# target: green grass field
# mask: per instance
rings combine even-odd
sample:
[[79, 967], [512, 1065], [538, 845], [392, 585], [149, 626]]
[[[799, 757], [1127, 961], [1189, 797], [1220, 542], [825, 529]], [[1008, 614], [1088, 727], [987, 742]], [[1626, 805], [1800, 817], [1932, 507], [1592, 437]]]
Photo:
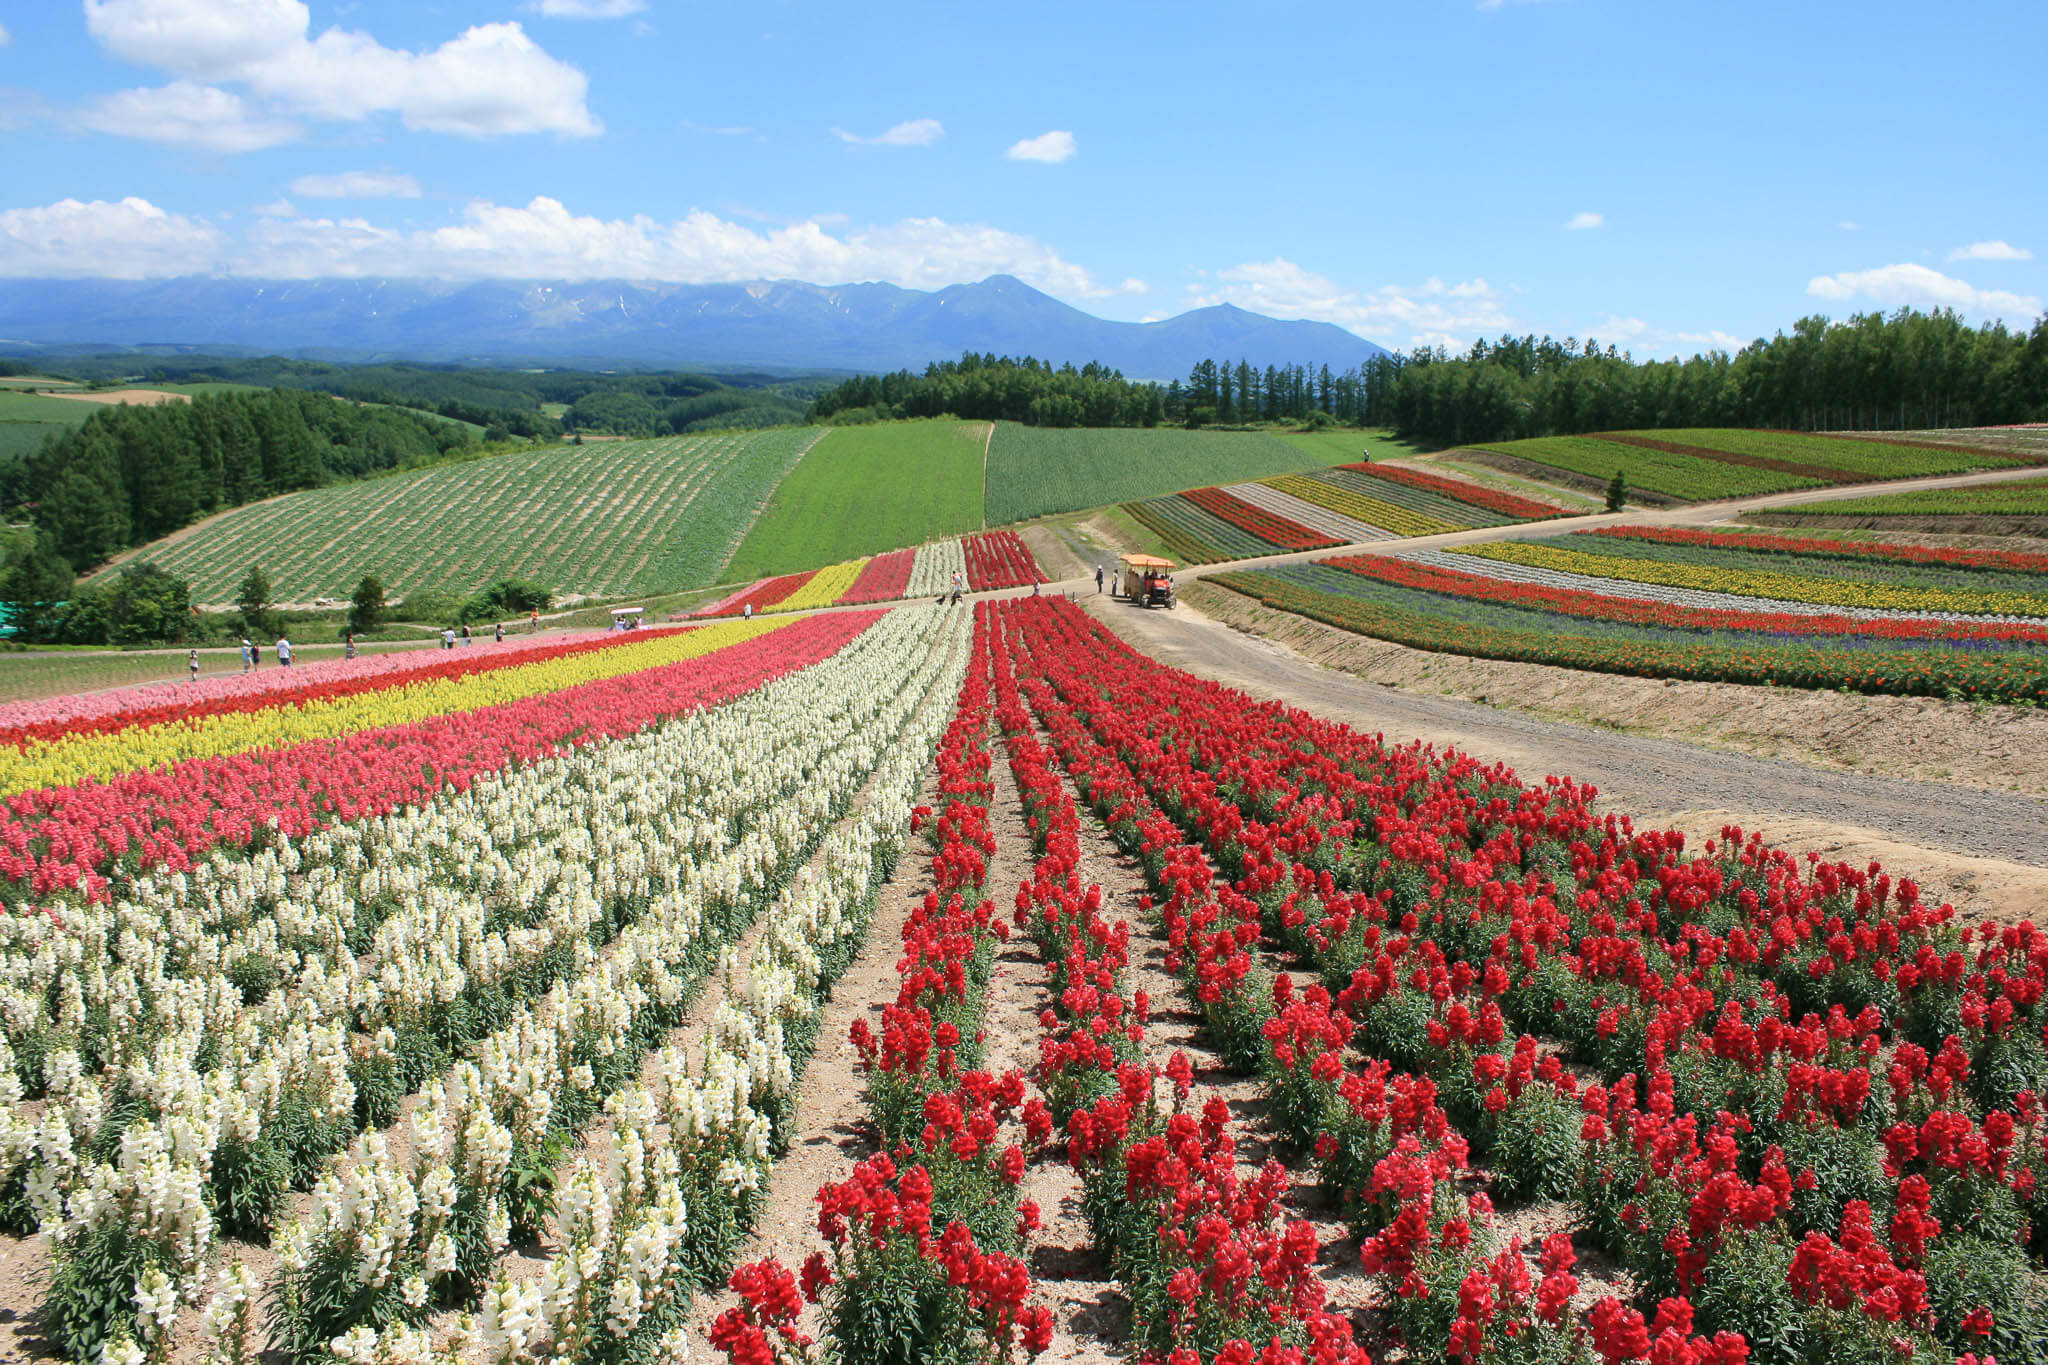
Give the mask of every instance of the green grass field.
[[1192, 431], [1177, 428], [1053, 429], [998, 423], [989, 457], [985, 516], [990, 527], [1055, 513], [1154, 497], [1204, 485], [1229, 483], [1298, 471], [1304, 467], [1304, 451], [1277, 436], [1260, 433]]
[[1822, 485], [1821, 479], [1682, 453], [1661, 451], [1593, 437], [1567, 436], [1481, 444], [1471, 447], [1566, 471], [1603, 482], [1621, 469], [1630, 489], [1650, 492], [1683, 501], [1697, 501], [1774, 492]]
[[281, 603], [348, 597], [362, 573], [376, 572], [394, 598], [422, 588], [463, 595], [500, 576], [536, 578], [558, 592], [600, 595], [645, 594], [715, 582], [767, 497], [821, 433], [815, 427], [551, 447], [293, 494], [239, 508], [137, 554], [191, 581], [196, 603], [227, 603], [250, 564], [262, 564]]
[[981, 528], [983, 459], [988, 423], [940, 419], [831, 428], [782, 482], [732, 558], [727, 575], [733, 582], [800, 571]]
[[1332, 430], [1316, 432], [1289, 432], [1280, 434], [1281, 438], [1305, 453], [1318, 463], [1330, 466], [1358, 462], [1369, 452], [1372, 460], [1395, 459], [1413, 459], [1432, 452], [1432, 448], [1414, 445], [1397, 439], [1390, 431]]

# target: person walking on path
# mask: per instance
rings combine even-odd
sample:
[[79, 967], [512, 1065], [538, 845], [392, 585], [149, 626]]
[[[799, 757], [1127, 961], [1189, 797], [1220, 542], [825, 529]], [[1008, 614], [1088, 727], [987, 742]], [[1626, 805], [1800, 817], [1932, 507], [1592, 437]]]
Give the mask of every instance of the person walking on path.
[[198, 676], [200, 664], [198, 652], [194, 647], [188, 651], [188, 675], [190, 680], [196, 682]]
[[292, 666], [292, 648], [289, 639], [281, 636], [276, 643], [276, 649], [279, 663], [281, 667], [288, 669]]
[[530, 616], [530, 630], [537, 632], [540, 627], [540, 613], [537, 606], [531, 609]]
[[441, 633], [441, 642], [443, 650], [453, 650], [455, 635], [452, 627], [445, 627]]
[[350, 630], [346, 633], [344, 657], [348, 660], [353, 660], [357, 654], [354, 631]]
[[250, 671], [253, 665], [255, 652], [250, 640], [246, 635], [240, 638], [240, 651], [242, 670], [245, 674]]
[[498, 644], [502, 644], [504, 637], [504, 627], [502, 622], [498, 622], [494, 624], [494, 643]]
[[1099, 563], [1094, 574], [1098, 596], [1102, 591], [1105, 579], [1105, 570]]
[[462, 646], [469, 647], [472, 643], [472, 637], [469, 625], [466, 622], [462, 627], [461, 632]]

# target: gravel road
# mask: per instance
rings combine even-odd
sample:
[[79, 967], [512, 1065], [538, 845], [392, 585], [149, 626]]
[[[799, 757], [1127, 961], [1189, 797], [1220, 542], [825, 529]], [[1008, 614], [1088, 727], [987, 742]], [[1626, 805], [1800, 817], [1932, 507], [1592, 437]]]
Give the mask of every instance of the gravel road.
[[1899, 842], [2048, 869], [2048, 802], [2011, 794], [1869, 776], [1536, 718], [1471, 702], [1410, 693], [1316, 666], [1279, 646], [1245, 635], [1189, 610], [1147, 611], [1101, 596], [1081, 601], [1129, 642], [1163, 661], [1264, 698], [1279, 698], [1320, 716], [1384, 734], [1391, 740], [1453, 745], [1487, 760], [1507, 762], [1529, 780], [1554, 773], [1591, 783], [1622, 809], [1716, 808], [1868, 829]]

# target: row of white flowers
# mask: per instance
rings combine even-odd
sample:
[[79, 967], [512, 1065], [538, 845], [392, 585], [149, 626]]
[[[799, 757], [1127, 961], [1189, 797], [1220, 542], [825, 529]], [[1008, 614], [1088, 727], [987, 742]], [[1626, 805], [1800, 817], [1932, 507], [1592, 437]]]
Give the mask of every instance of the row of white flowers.
[[950, 590], [957, 572], [963, 591], [966, 585], [966, 561], [962, 542], [955, 537], [919, 547], [905, 591], [905, 597], [933, 596]]
[[[179, 1297], [191, 1294], [213, 1230], [203, 1194], [224, 1144], [254, 1144], [290, 1093], [313, 1098], [325, 1118], [345, 1122], [356, 1108], [351, 1072], [361, 1075], [478, 982], [509, 982], [552, 947], [569, 958], [540, 998], [521, 1005], [433, 1090], [421, 1108], [433, 1132], [470, 1154], [459, 1164], [412, 1132], [420, 1169], [409, 1197], [396, 1193], [390, 1153], [366, 1148], [323, 1183], [319, 1207], [384, 1211], [340, 1226], [361, 1240], [359, 1270], [373, 1280], [403, 1243], [441, 1275], [447, 1254], [415, 1214], [453, 1188], [470, 1211], [471, 1242], [500, 1243], [507, 1216], [493, 1196], [515, 1144], [536, 1144], [560, 1100], [595, 1088], [592, 1062], [613, 1054], [650, 1006], [673, 1008], [721, 941], [742, 926], [869, 779], [959, 649], [932, 650], [934, 624], [899, 613], [829, 660], [721, 708], [636, 737], [553, 759], [417, 811], [318, 834], [237, 865], [218, 858], [194, 875], [153, 879], [154, 896], [110, 908], [115, 922], [75, 936], [79, 945], [110, 945], [120, 959], [101, 989], [139, 1023], [181, 1022], [94, 1084], [72, 1054], [53, 1052], [45, 1066], [50, 1098], [39, 1119], [14, 1104], [0, 1120], [0, 1161], [25, 1180], [35, 1211], [64, 1246], [116, 1220], [169, 1251]], [[118, 1163], [86, 1161], [76, 1149], [104, 1118], [115, 1085], [154, 1111], [123, 1132]], [[280, 986], [256, 1006], [216, 984], [235, 952], [269, 951]], [[365, 901], [387, 893], [397, 901], [363, 958], [283, 944], [346, 944], [345, 926]], [[602, 953], [593, 942], [618, 906], [632, 906], [631, 925]]]
[[[422, 1363], [447, 1357], [576, 1360], [595, 1342], [651, 1330], [656, 1358], [681, 1358], [680, 1315], [688, 1279], [704, 1280], [705, 1259], [731, 1250], [745, 1231], [778, 1147], [774, 1116], [789, 1101], [813, 1040], [823, 991], [860, 944], [877, 884], [904, 844], [912, 803], [959, 687], [967, 655], [964, 621], [939, 624], [946, 637], [899, 695], [917, 708], [870, 772], [858, 811], [827, 834], [817, 854], [775, 902], [750, 954], [725, 951], [726, 996], [693, 1066], [687, 1047], [672, 1043], [653, 1056], [645, 1083], [632, 1082], [608, 1099], [614, 1137], [604, 1171], [580, 1159], [565, 1181], [557, 1218], [556, 1253], [537, 1282], [517, 1283], [501, 1275], [484, 1291], [480, 1316], [459, 1316], [440, 1338], [407, 1322], [379, 1334], [358, 1326], [329, 1342], [334, 1354], [356, 1362]], [[441, 1167], [413, 1163], [415, 1194], [388, 1197], [396, 1213], [382, 1219], [364, 1213], [386, 1184], [387, 1152], [365, 1149], [352, 1177], [339, 1172], [319, 1202], [336, 1212], [295, 1229], [282, 1242], [285, 1273], [362, 1271], [389, 1276], [395, 1264], [453, 1267], [453, 1253], [432, 1251], [444, 1228], [413, 1216], [437, 1171], [455, 1169], [453, 1150]], [[480, 1182], [458, 1172], [453, 1183], [472, 1202], [503, 1172], [486, 1169]], [[430, 1290], [422, 1276], [405, 1299], [425, 1303]], [[495, 1215], [486, 1234], [501, 1246], [503, 1218]]]

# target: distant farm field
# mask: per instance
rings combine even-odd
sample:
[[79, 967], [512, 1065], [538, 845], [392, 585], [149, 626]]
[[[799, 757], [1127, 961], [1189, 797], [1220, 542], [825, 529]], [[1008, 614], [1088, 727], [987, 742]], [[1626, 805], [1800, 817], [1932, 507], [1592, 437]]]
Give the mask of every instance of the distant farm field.
[[561, 592], [600, 594], [648, 593], [702, 585], [717, 578], [764, 500], [821, 433], [813, 428], [559, 446], [300, 493], [238, 508], [140, 554], [190, 581], [195, 602], [228, 602], [250, 564], [262, 564], [281, 603], [347, 597], [363, 572], [376, 573], [395, 597], [423, 588], [461, 594], [507, 574], [537, 579]]
[[1678, 502], [1714, 500], [1832, 485], [1944, 474], [2025, 463], [2027, 457], [1989, 449], [1885, 439], [1737, 429], [1673, 429], [1540, 438], [1479, 444], [1471, 449], [1516, 462], [1515, 467], [1557, 470], [1582, 482], [1602, 483], [1620, 471], [1632, 493]]
[[1177, 428], [1051, 429], [998, 422], [989, 457], [986, 515], [990, 527], [1049, 514], [1153, 497], [1207, 484], [1225, 484], [1303, 469], [1304, 452], [1280, 437], [1259, 433], [1191, 431]]
[[1376, 462], [1388, 459], [1411, 459], [1430, 453], [1434, 447], [1412, 445], [1398, 439], [1391, 432], [1348, 429], [1331, 429], [1322, 431], [1281, 433], [1279, 438], [1305, 453], [1315, 463], [1337, 465], [1369, 459]]
[[2013, 482], [1904, 493], [1882, 494], [1803, 505], [1796, 512], [1882, 517], [1965, 516], [1999, 515], [2048, 517], [2048, 478], [2032, 478]]
[[802, 571], [981, 528], [983, 460], [990, 424], [943, 418], [828, 429], [778, 487], [733, 557], [726, 577], [735, 581]]

